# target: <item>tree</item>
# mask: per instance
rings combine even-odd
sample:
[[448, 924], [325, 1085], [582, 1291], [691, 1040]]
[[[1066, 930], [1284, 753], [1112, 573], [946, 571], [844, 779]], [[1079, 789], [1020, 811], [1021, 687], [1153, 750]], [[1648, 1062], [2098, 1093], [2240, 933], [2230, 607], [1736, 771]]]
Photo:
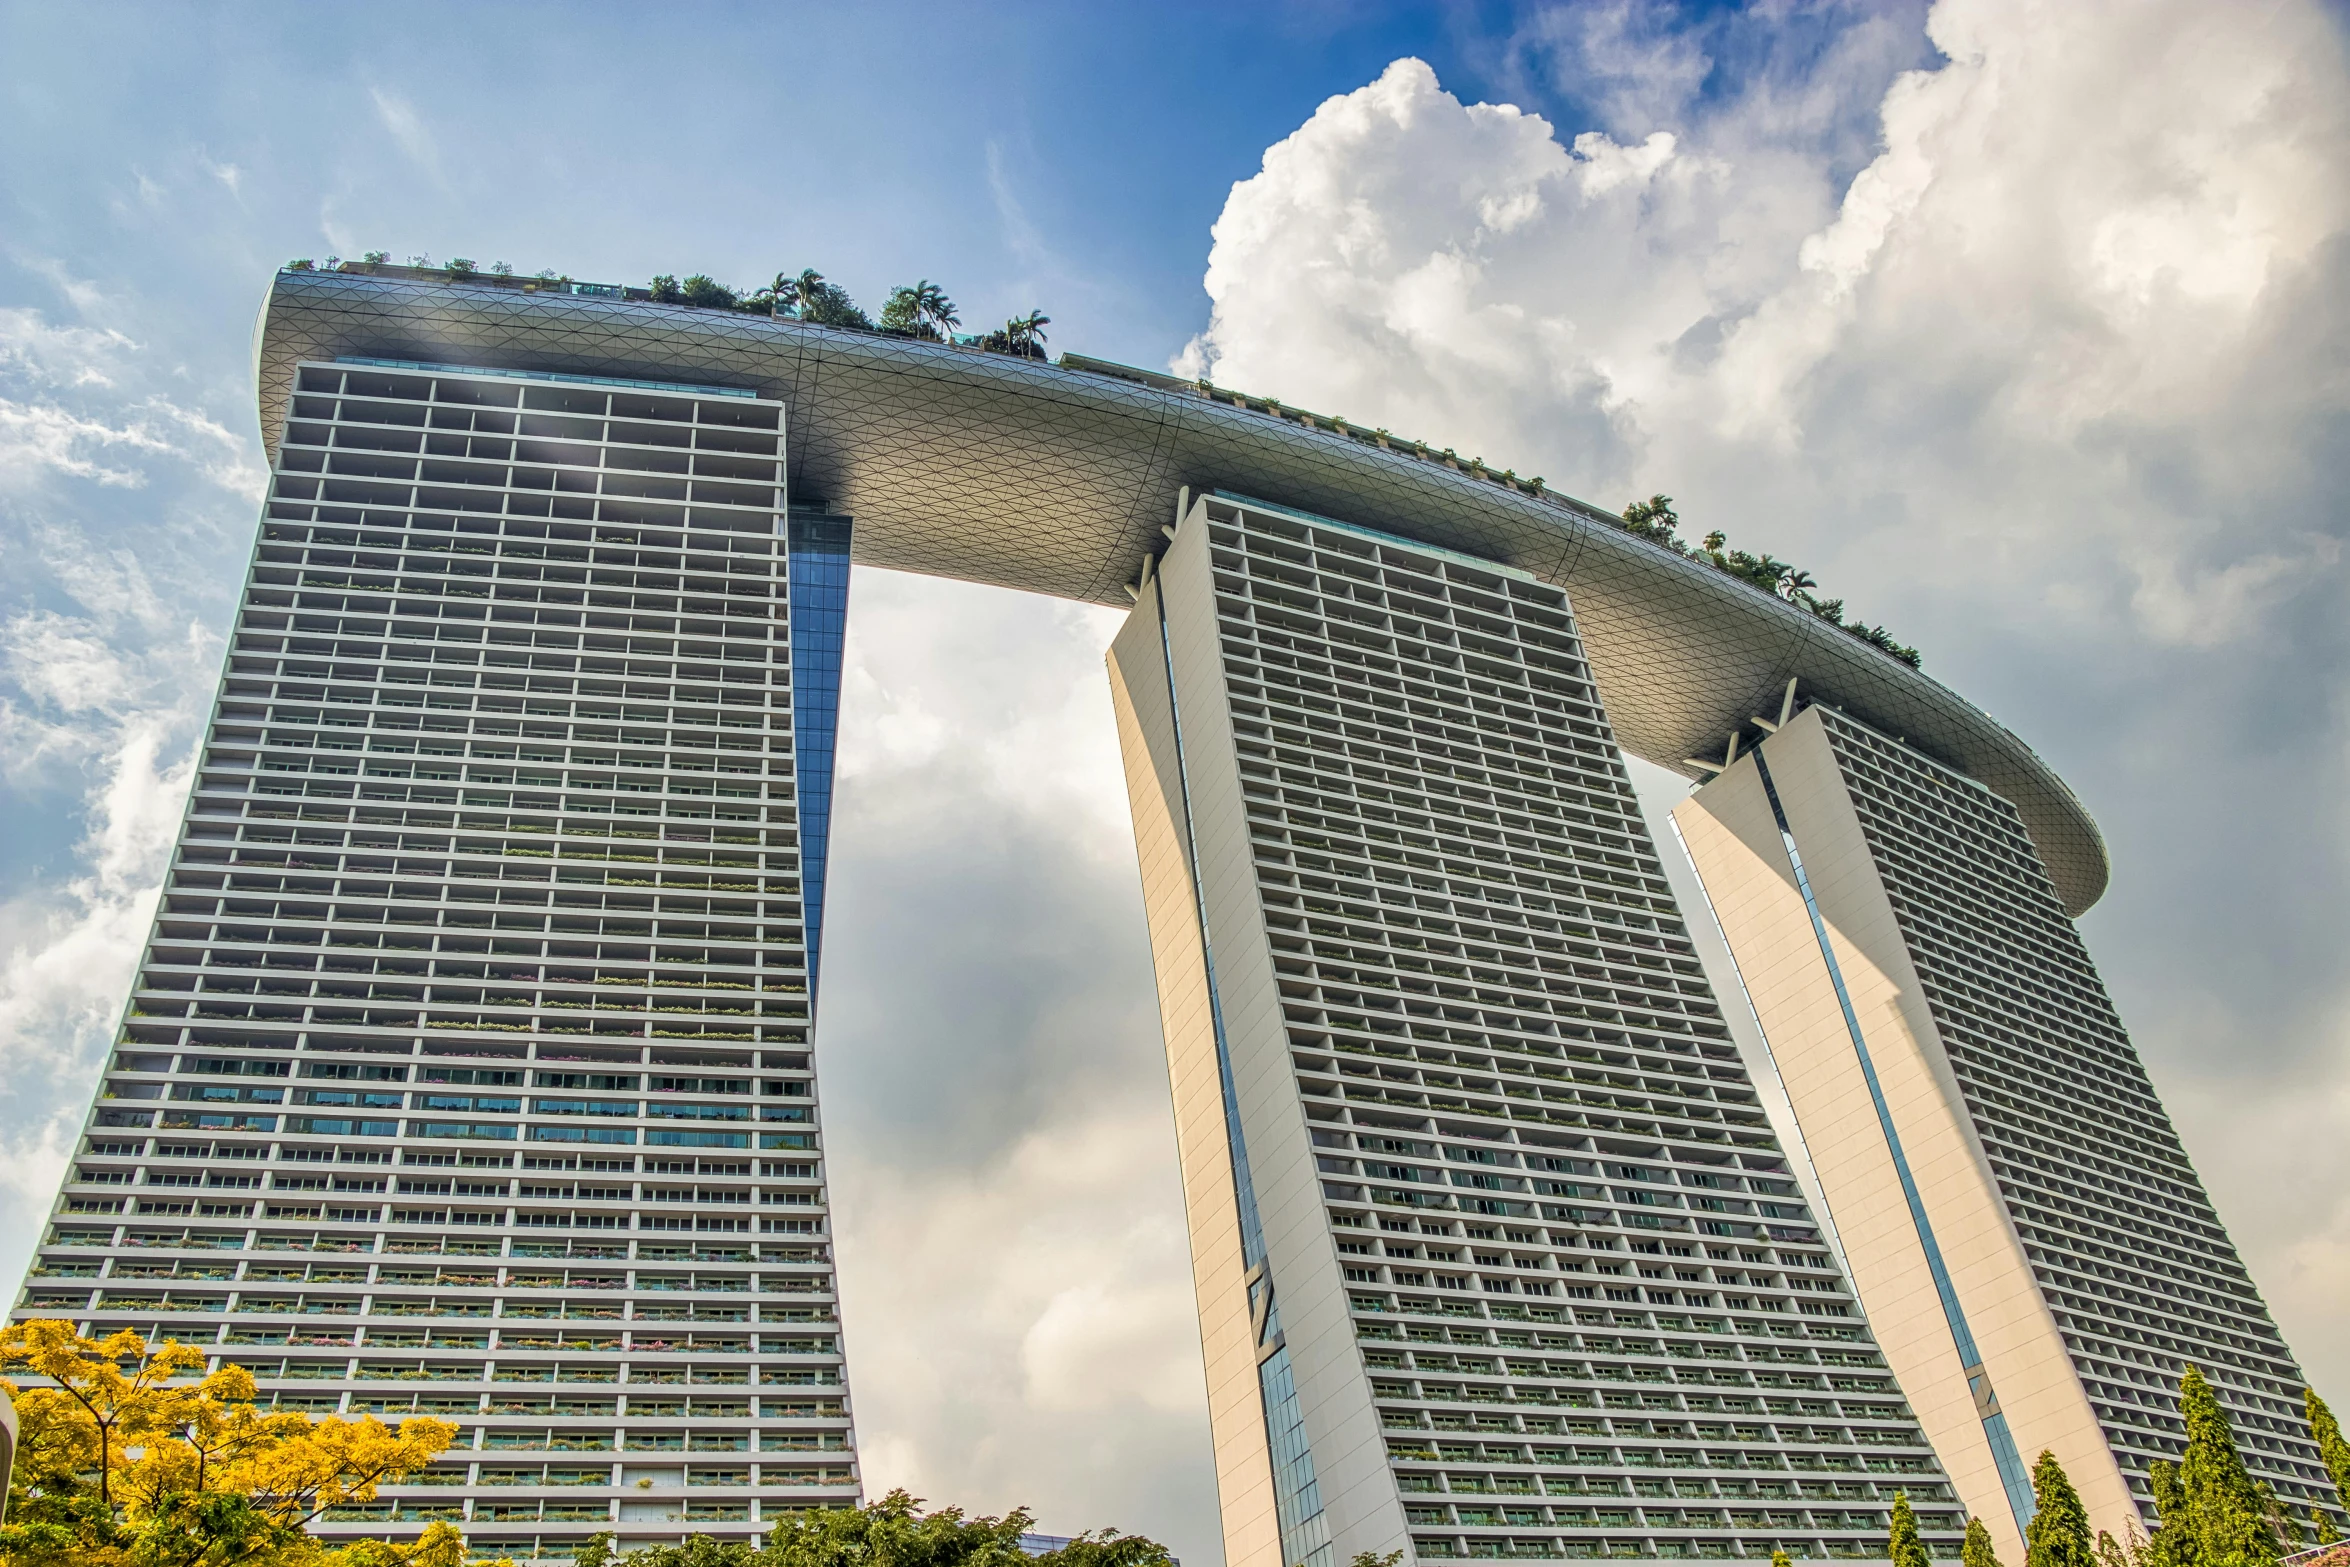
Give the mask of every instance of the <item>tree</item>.
[[661, 1543], [644, 1546], [624, 1556], [614, 1548], [614, 1535], [608, 1531], [595, 1534], [577, 1548], [574, 1559], [575, 1567], [614, 1567], [623, 1560], [635, 1567], [752, 1567], [761, 1560], [762, 1551], [744, 1540], [721, 1540], [705, 1535], [692, 1535], [680, 1543]]
[[695, 274], [686, 278], [680, 286], [681, 300], [685, 304], [698, 307], [732, 309], [739, 303], [736, 291], [717, 282], [706, 274]]
[[1025, 316], [1009, 318], [1001, 329], [986, 334], [981, 340], [981, 347], [994, 351], [1021, 357], [1044, 359], [1048, 357], [1042, 345], [1047, 337], [1042, 329], [1053, 319], [1039, 311], [1033, 310]]
[[2187, 1366], [2181, 1380], [2180, 1409], [2187, 1433], [2187, 1447], [2178, 1471], [2187, 1521], [2196, 1544], [2197, 1567], [2273, 1567], [2278, 1554], [2277, 1542], [2256, 1487], [2235, 1446], [2231, 1428], [2213, 1390], [2197, 1367]]
[[806, 269], [787, 285], [792, 311], [800, 320], [813, 324], [870, 330], [874, 325], [843, 289], [829, 282], [813, 269]]
[[19, 1448], [0, 1551], [4, 1567], [268, 1567], [459, 1567], [465, 1547], [456, 1529], [436, 1523], [411, 1547], [367, 1540], [332, 1552], [303, 1532], [329, 1506], [372, 1498], [378, 1483], [420, 1470], [455, 1438], [455, 1426], [431, 1419], [406, 1420], [396, 1432], [377, 1420], [345, 1421], [258, 1410], [251, 1373], [231, 1364], [204, 1375], [204, 1352], [169, 1340], [156, 1347], [127, 1329], [97, 1341], [79, 1336], [68, 1322], [35, 1320], [0, 1330], [0, 1366], [41, 1377], [48, 1386], [3, 1382], [19, 1413]]
[[[695, 1535], [680, 1543], [647, 1546], [625, 1556], [627, 1567], [1016, 1567], [1040, 1562], [1046, 1567], [1166, 1567], [1173, 1561], [1165, 1547], [1144, 1537], [1104, 1530], [1079, 1536], [1061, 1548], [1032, 1559], [1020, 1551], [1018, 1540], [1034, 1521], [1024, 1508], [999, 1517], [968, 1517], [957, 1507], [922, 1513], [922, 1502], [901, 1489], [857, 1509], [815, 1511], [784, 1518], [775, 1525], [762, 1546]], [[575, 1567], [620, 1567], [611, 1533], [594, 1535], [575, 1554]]]
[[2164, 1460], [2155, 1460], [2150, 1467], [2150, 1484], [2157, 1511], [2157, 1528], [2149, 1547], [2150, 1567], [2200, 1567], [2199, 1549], [2188, 1514], [2185, 1494], [2177, 1465]]
[[1916, 1518], [1905, 1492], [1897, 1493], [1892, 1510], [1889, 1535], [1889, 1557], [1893, 1567], [1930, 1567], [1930, 1559], [1920, 1535]]
[[1627, 531], [1654, 540], [1683, 555], [1762, 588], [1914, 668], [1923, 666], [1919, 651], [1896, 641], [1883, 627], [1845, 621], [1846, 601], [1819, 598], [1814, 591], [1818, 584], [1810, 572], [1772, 556], [1731, 549], [1724, 531], [1709, 531], [1694, 550], [1676, 535], [1680, 518], [1669, 496], [1657, 493], [1648, 500], [1631, 502], [1621, 514]]
[[883, 330], [934, 340], [942, 340], [948, 330], [959, 323], [959, 314], [941, 287], [923, 278], [913, 285], [902, 286], [892, 291], [878, 323]]
[[1401, 1549], [1395, 1549], [1381, 1556], [1367, 1551], [1358, 1552], [1349, 1567], [1398, 1567], [1404, 1557]]
[[2344, 1508], [2350, 1508], [2350, 1441], [2345, 1440], [2340, 1425], [2323, 1399], [2310, 1388], [2305, 1390], [2306, 1417], [2323, 1462], [2336, 1487], [2338, 1496]]
[[1674, 535], [1679, 521], [1670, 496], [1657, 494], [1646, 501], [1635, 501], [1624, 508], [1622, 515], [1628, 530], [1636, 534], [1666, 543], [1678, 550], [1683, 547]]
[[1785, 1550], [1774, 1548], [1771, 1557], [1771, 1567], [1792, 1567], [1791, 1559]]
[[2076, 1489], [2052, 1451], [2044, 1450], [2035, 1462], [2031, 1477], [2037, 1507], [2026, 1532], [2027, 1567], [2096, 1567], [2086, 1510]]
[[2255, 1483], [2264, 1516], [2281, 1554], [2291, 1554], [2301, 1550], [2304, 1544], [2298, 1520], [2281, 1504], [2270, 1484], [2264, 1480]]
[[670, 274], [663, 274], [652, 277], [649, 288], [653, 302], [668, 304], [681, 304], [685, 302], [683, 293], [675, 276]]
[[1962, 1567], [2003, 1567], [1996, 1554], [1991, 1535], [1986, 1525], [1979, 1518], [1969, 1517], [1961, 1550]]

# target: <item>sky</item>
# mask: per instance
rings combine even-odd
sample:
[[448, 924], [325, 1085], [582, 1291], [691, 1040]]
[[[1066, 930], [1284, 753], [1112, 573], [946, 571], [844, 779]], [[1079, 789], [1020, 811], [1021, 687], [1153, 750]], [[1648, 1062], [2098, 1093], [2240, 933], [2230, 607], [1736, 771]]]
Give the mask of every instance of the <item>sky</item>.
[[[2350, 644], [2350, 78], [2339, 6], [2119, 0], [1390, 6], [1280, 1], [1179, 6], [0, 5], [0, 635], [0, 1273], [22, 1268], [89, 1098], [165, 865], [251, 536], [262, 478], [251, 384], [253, 318], [278, 263], [374, 250], [627, 282], [699, 270], [742, 285], [813, 265], [868, 304], [916, 277], [941, 282], [972, 326], [1042, 308], [1052, 347], [1188, 373], [1461, 449], [1607, 506], [1667, 492], [1690, 526], [1797, 562], [2042, 752], [2103, 825], [2115, 879], [2083, 930], [2173, 1116], [2289, 1339], [2324, 1393], [2350, 1400]], [[1135, 1527], [1209, 1567], [1221, 1554], [1164, 1068], [1102, 659], [1113, 613], [864, 568], [854, 578], [820, 1052], [851, 1368], [868, 1482], [990, 1512], [1026, 1503], [1052, 1528]], [[1641, 773], [1653, 809], [1681, 785]]]

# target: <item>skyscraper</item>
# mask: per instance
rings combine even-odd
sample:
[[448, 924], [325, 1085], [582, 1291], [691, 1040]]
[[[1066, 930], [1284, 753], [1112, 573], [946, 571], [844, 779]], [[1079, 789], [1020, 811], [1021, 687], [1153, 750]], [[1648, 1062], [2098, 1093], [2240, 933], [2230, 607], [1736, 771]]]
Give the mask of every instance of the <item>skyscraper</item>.
[[[324, 1526], [399, 1536], [457, 1517], [484, 1551], [558, 1559], [607, 1528], [626, 1545], [701, 1530], [738, 1538], [862, 1493], [842, 1352], [814, 1055], [850, 558], [1132, 609], [1109, 654], [1168, 1049], [1229, 1562], [1337, 1567], [1355, 1555], [1662, 1558], [1873, 1555], [1900, 1492], [1943, 1550], [1971, 1511], [2019, 1547], [2031, 1455], [2057, 1450], [2108, 1530], [2143, 1512], [2147, 1463], [2178, 1449], [2167, 1391], [2189, 1360], [2214, 1377], [2257, 1474], [2291, 1501], [2324, 1496], [2292, 1405], [2300, 1376], [2186, 1162], [2073, 929], [2109, 874], [2095, 823], [2024, 742], [1936, 682], [1797, 609], [1507, 469], [1230, 390], [1065, 355], [1060, 363], [649, 300], [641, 289], [364, 265], [278, 275], [257, 349], [257, 397], [273, 484], [168, 886], [91, 1114], [16, 1313], [172, 1335], [252, 1367], [274, 1408], [447, 1416], [463, 1436], [429, 1473]], [[1626, 753], [1713, 778], [1676, 815], [1739, 971], [1708, 978], [1630, 789]], [[1752, 1002], [1798, 1119], [1775, 1131], [1723, 1016]], [[1833, 1214], [1809, 1210], [1781, 1131], [1807, 1142]]]
[[1790, 1174], [1673, 903], [1561, 591], [1507, 567], [1271, 505], [1215, 494], [1192, 503], [1110, 654], [1161, 992], [1203, 1327], [1229, 1561], [1319, 1566], [1407, 1541], [1414, 1557], [1859, 1554], [1881, 1542], [1892, 1497], [1906, 1490], [1946, 1549], [1964, 1520]]
[[2151, 1513], [2150, 1464], [2181, 1455], [2185, 1432], [2174, 1410], [2181, 1365], [2200, 1365], [2221, 1397], [2250, 1470], [2295, 1507], [2336, 1500], [2300, 1411], [2304, 1380], [2212, 1207], [2012, 804], [1864, 722], [1789, 694], [1767, 735], [1675, 812], [1775, 1056], [1879, 1340], [1970, 1507], [2012, 1535], [2032, 1506], [2023, 1468], [2041, 1447], [2057, 1452], [2099, 1522]]
[[460, 1516], [481, 1548], [528, 1556], [612, 1527], [624, 1535], [757, 1532], [769, 1510], [858, 1494], [834, 1295], [809, 1030], [846, 580], [847, 520], [784, 513], [778, 478], [783, 409], [739, 390], [409, 365], [302, 365], [225, 673], [171, 873], [125, 1022], [20, 1312], [197, 1341], [254, 1370], [271, 1407], [454, 1418], [464, 1436], [430, 1471], [327, 1520], [329, 1537]]

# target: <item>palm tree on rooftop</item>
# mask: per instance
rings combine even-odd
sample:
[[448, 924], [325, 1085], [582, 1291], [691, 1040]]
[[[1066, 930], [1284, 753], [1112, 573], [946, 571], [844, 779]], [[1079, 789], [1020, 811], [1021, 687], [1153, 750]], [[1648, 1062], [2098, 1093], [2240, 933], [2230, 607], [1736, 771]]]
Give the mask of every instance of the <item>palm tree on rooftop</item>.
[[805, 270], [790, 282], [789, 286], [796, 309], [804, 315], [808, 308], [822, 299], [828, 285], [820, 273], [811, 268]]
[[1042, 329], [1052, 319], [1040, 311], [1033, 309], [1026, 317], [1014, 317], [1007, 321], [1004, 330], [1009, 351], [1018, 355], [1041, 358], [1045, 357], [1042, 346], [1047, 337]]
[[926, 279], [920, 279], [911, 289], [911, 303], [917, 320], [929, 325], [943, 337], [959, 322], [959, 314], [942, 288]]

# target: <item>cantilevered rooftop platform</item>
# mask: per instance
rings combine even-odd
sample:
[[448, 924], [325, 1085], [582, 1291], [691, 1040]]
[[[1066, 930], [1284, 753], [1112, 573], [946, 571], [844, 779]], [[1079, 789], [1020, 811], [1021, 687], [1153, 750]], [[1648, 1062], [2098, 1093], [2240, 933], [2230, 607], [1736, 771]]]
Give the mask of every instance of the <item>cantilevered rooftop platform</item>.
[[1752, 717], [1777, 715], [1786, 682], [1980, 781], [2016, 805], [2070, 913], [2081, 914], [2104, 892], [2109, 866], [2098, 828], [2069, 789], [2022, 740], [1950, 689], [1781, 599], [1627, 532], [1616, 517], [1502, 470], [1216, 387], [1074, 359], [1055, 364], [944, 344], [537, 285], [533, 280], [400, 276], [385, 272], [280, 272], [258, 325], [256, 349], [260, 423], [273, 448], [300, 361], [354, 357], [735, 387], [786, 403], [789, 494], [854, 516], [857, 561], [1121, 607], [1183, 490], [1229, 490], [1516, 566], [1567, 590], [1619, 743], [1629, 752], [1693, 775], [1685, 758], [1717, 756]]

